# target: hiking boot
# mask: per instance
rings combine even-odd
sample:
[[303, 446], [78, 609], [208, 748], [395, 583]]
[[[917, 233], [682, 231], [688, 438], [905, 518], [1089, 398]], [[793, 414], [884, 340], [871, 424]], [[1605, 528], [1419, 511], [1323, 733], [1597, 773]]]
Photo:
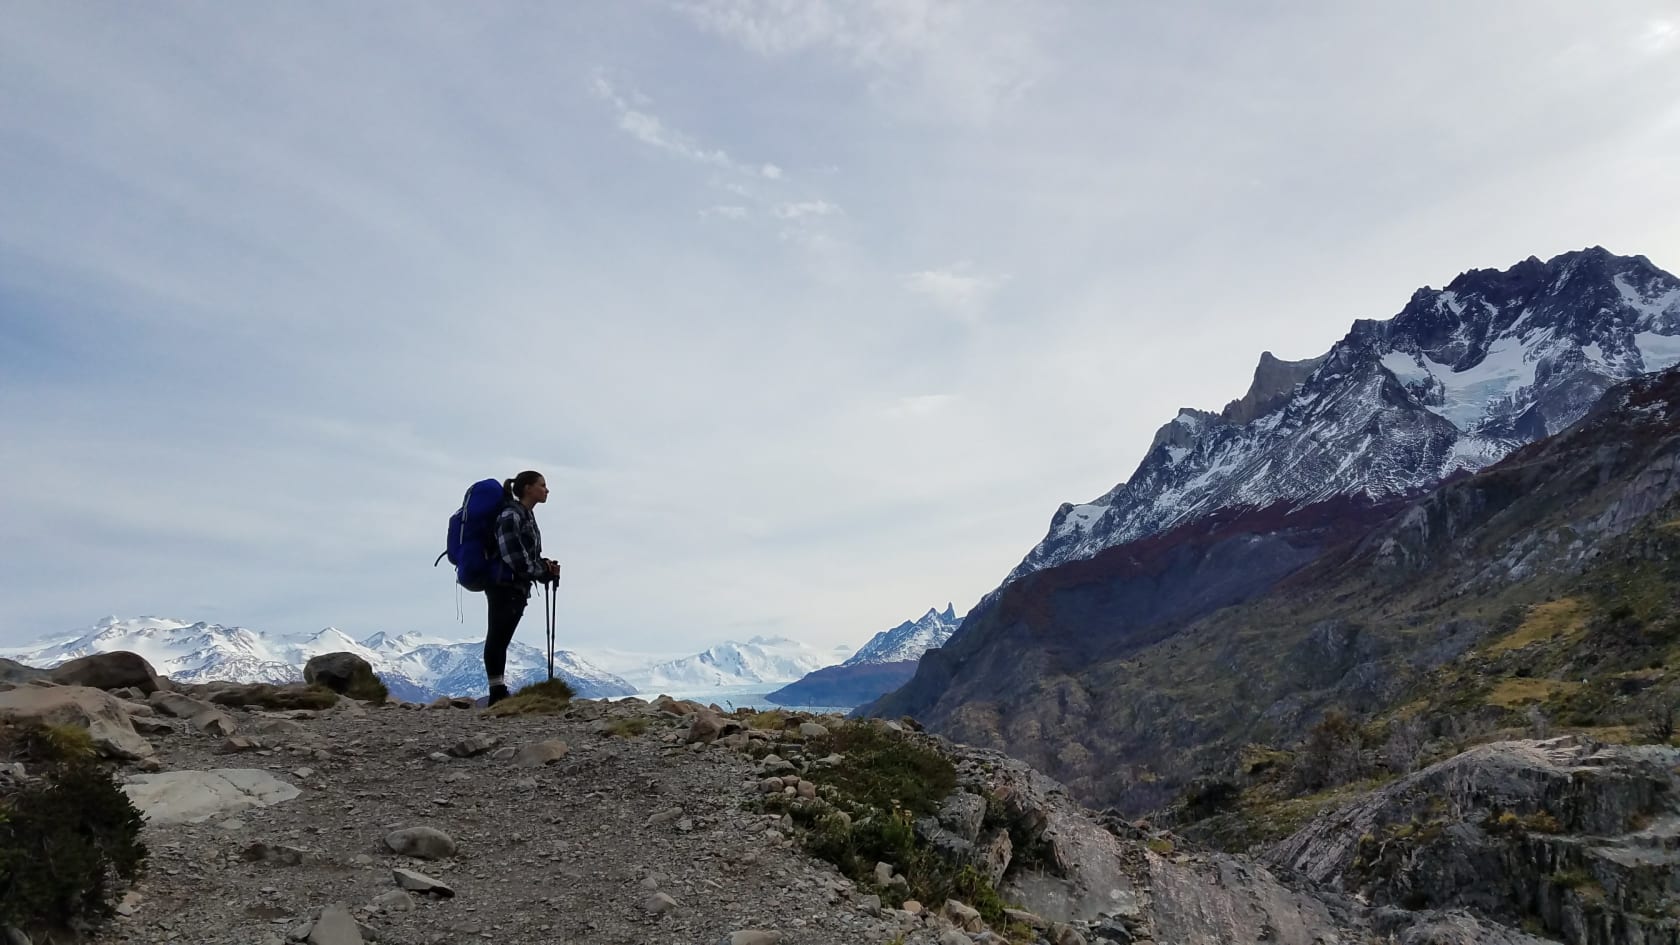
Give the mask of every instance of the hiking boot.
[[508, 688], [504, 685], [494, 685], [490, 687], [487, 702], [487, 706], [493, 706], [504, 699], [509, 698], [510, 694]]

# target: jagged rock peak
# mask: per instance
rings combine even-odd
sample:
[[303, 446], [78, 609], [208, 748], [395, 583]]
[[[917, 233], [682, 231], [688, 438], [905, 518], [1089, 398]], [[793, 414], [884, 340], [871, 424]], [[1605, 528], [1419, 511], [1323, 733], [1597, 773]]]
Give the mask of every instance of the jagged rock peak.
[[1249, 390], [1241, 399], [1230, 401], [1220, 415], [1226, 420], [1239, 425], [1249, 423], [1287, 401], [1297, 387], [1303, 382], [1329, 357], [1329, 353], [1297, 361], [1284, 361], [1277, 358], [1269, 351], [1263, 351], [1255, 371]]
[[1190, 446], [1208, 425], [1226, 422], [1219, 414], [1188, 407], [1182, 407], [1177, 416], [1157, 430], [1150, 448], [1151, 452], [1162, 446], [1185, 448]]
[[1297, 509], [1337, 499], [1376, 505], [1419, 494], [1450, 476], [1482, 468], [1522, 445], [1555, 433], [1579, 419], [1603, 392], [1618, 382], [1680, 363], [1680, 280], [1638, 257], [1622, 257], [1595, 246], [1542, 262], [1534, 257], [1503, 271], [1472, 270], [1453, 279], [1446, 290], [1420, 289], [1400, 312], [1388, 320], [1360, 320], [1322, 357], [1294, 363], [1263, 355], [1247, 395], [1218, 414], [1186, 408], [1159, 430], [1133, 476], [1096, 500], [1060, 506], [1047, 534], [1005, 581], [1229, 510]]

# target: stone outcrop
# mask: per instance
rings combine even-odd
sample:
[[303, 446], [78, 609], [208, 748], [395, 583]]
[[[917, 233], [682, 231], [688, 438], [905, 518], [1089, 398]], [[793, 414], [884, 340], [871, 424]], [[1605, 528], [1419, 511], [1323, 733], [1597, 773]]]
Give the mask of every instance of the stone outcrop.
[[207, 771], [171, 771], [136, 775], [123, 788], [133, 804], [153, 824], [200, 823], [215, 817], [272, 805], [296, 798], [302, 792], [299, 788], [264, 771], [255, 769], [218, 769]]
[[77, 686], [31, 686], [0, 692], [0, 718], [52, 725], [70, 725], [87, 729], [96, 748], [106, 757], [128, 760], [142, 759], [153, 755], [153, 746], [135, 730], [119, 699], [99, 689]]
[[1669, 942], [1680, 930], [1669, 910], [1680, 888], [1680, 748], [1603, 745], [1575, 735], [1541, 741], [1498, 742], [1477, 747], [1380, 788], [1350, 805], [1327, 813], [1269, 851], [1264, 859], [1323, 887], [1344, 890], [1381, 905], [1403, 905], [1413, 909], [1463, 909], [1514, 924], [1530, 922], [1575, 944], [1606, 945], [1630, 941]]
[[304, 679], [306, 683], [322, 685], [336, 693], [344, 694], [360, 681], [372, 680], [376, 678], [371, 664], [361, 657], [349, 652], [334, 652], [315, 656], [309, 659], [304, 668]]
[[50, 670], [50, 678], [61, 685], [82, 686], [105, 690], [132, 688], [149, 695], [163, 687], [163, 683], [149, 662], [138, 654], [129, 650], [93, 654], [68, 661]]

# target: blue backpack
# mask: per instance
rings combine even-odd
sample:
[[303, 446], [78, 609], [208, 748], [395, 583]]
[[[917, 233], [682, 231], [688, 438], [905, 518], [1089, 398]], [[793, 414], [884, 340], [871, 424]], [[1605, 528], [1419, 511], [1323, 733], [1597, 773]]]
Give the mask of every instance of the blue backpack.
[[434, 566], [445, 557], [455, 566], [458, 584], [469, 591], [482, 591], [492, 584], [505, 579], [507, 568], [497, 552], [494, 530], [495, 521], [505, 502], [503, 483], [495, 479], [486, 479], [473, 484], [465, 494], [462, 505], [450, 518], [445, 552], [434, 562]]

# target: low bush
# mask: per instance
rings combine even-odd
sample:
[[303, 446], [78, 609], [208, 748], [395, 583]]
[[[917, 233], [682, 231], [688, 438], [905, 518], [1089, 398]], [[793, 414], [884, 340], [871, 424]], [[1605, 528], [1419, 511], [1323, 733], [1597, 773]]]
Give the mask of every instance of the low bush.
[[619, 737], [627, 737], [638, 736], [645, 733], [651, 724], [646, 717], [633, 717], [614, 720], [607, 725], [607, 734]]
[[575, 695], [575, 690], [562, 679], [554, 678], [526, 686], [510, 697], [485, 710], [487, 715], [500, 717], [535, 714], [551, 714], [563, 711], [569, 707], [570, 701]]
[[102, 766], [84, 757], [53, 763], [42, 781], [27, 782], [13, 794], [0, 799], [0, 924], [43, 932], [99, 921], [111, 914], [116, 882], [130, 883], [141, 873], [148, 852], [139, 838], [143, 822], [140, 814]]
[[374, 671], [358, 666], [357, 671], [353, 674], [345, 694], [352, 698], [372, 703], [384, 703], [388, 698], [389, 692], [387, 687]]

